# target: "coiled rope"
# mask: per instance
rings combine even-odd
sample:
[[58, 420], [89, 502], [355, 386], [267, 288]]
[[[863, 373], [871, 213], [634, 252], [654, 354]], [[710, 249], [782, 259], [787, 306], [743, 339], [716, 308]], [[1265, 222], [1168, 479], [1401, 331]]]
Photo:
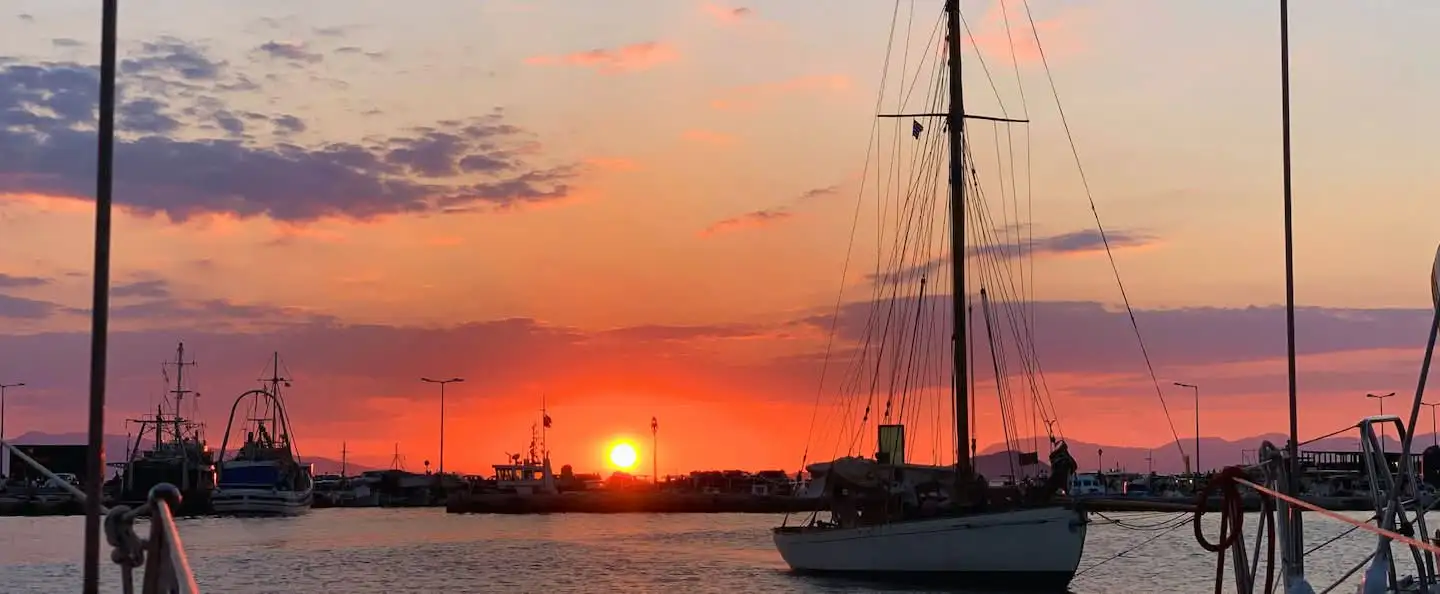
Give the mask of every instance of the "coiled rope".
[[[1244, 503], [1238, 485], [1257, 486], [1246, 479], [1245, 471], [1241, 467], [1230, 466], [1215, 475], [1197, 495], [1193, 526], [1195, 537], [1199, 545], [1206, 550], [1217, 554], [1215, 589], [1216, 594], [1223, 593], [1225, 552], [1240, 543], [1243, 533]], [[1274, 587], [1275, 539], [1274, 499], [1269, 493], [1261, 492], [1261, 514], [1267, 547], [1265, 592], [1270, 592]], [[1221, 509], [1219, 542], [1211, 543], [1203, 534], [1201, 518], [1205, 513], [1209, 497], [1217, 492], [1222, 498]], [[1248, 568], [1236, 567], [1236, 590], [1245, 591], [1243, 584], [1253, 577], [1246, 574]]]

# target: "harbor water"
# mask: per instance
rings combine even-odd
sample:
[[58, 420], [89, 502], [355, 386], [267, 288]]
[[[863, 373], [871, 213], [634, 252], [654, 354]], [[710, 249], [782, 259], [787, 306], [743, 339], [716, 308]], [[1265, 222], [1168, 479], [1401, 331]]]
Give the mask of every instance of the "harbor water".
[[[439, 508], [380, 509], [331, 509], [291, 518], [201, 518], [180, 520], [180, 531], [202, 591], [233, 594], [344, 592], [348, 593], [567, 592], [880, 592], [896, 590], [869, 583], [792, 575], [773, 548], [769, 531], [781, 518], [755, 514], [567, 514], [516, 516], [446, 514]], [[1189, 523], [1162, 534], [1151, 526], [1171, 527], [1176, 514], [1126, 513], [1094, 518], [1081, 570], [1129, 549], [1135, 549], [1077, 577], [1070, 590], [1082, 594], [1118, 592], [1213, 592], [1215, 557], [1197, 545]], [[0, 518], [0, 593], [70, 594], [80, 590], [83, 517], [76, 517]], [[1373, 551], [1375, 537], [1358, 530], [1306, 557], [1306, 569], [1318, 591]], [[1307, 548], [1343, 533], [1349, 526], [1314, 515], [1306, 515]], [[120, 569], [109, 563], [106, 548], [101, 591], [120, 592]], [[1208, 538], [1217, 538], [1218, 514], [1205, 515]], [[1399, 565], [1409, 566], [1407, 551], [1397, 545]], [[1246, 530], [1253, 534], [1259, 516], [1246, 516]]]

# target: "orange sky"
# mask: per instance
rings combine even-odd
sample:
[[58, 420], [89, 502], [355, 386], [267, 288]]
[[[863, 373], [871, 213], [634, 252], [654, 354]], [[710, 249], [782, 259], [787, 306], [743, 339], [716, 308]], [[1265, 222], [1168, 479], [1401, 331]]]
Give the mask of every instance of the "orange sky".
[[[660, 472], [710, 468], [782, 468], [874, 446], [852, 436], [869, 403], [869, 436], [889, 394], [909, 393], [913, 459], [950, 458], [944, 316], [923, 317], [935, 349], [910, 387], [889, 387], [892, 371], [867, 363], [874, 390], [847, 373], [864, 340], [869, 301], [886, 302], [876, 281], [906, 220], [944, 217], [940, 202], [901, 218], [895, 199], [939, 125], [912, 139], [908, 119], [884, 120], [870, 137], [878, 92], [883, 111], [922, 111], [938, 55], [940, 2], [839, 1], [822, 16], [779, 0], [747, 3], [635, 0], [603, 5], [441, 0], [418, 9], [385, 3], [165, 7], [128, 6], [122, 27], [122, 99], [114, 251], [112, 396], [107, 428], [116, 435], [164, 389], [155, 368], [182, 339], [200, 362], [201, 413], [218, 443], [232, 395], [247, 390], [277, 348], [297, 378], [290, 398], [302, 453], [386, 465], [397, 443], [412, 470], [438, 458], [439, 398], [420, 376], [465, 376], [447, 391], [447, 468], [477, 471], [525, 448], [543, 396], [556, 423], [548, 438], [557, 462], [599, 471], [611, 441], [633, 439], [646, 472], [653, 457], [649, 418], [658, 417]], [[1122, 445], [1156, 445], [1193, 432], [1192, 397], [1172, 381], [1201, 384], [1203, 433], [1235, 439], [1284, 428], [1285, 401], [1277, 115], [1270, 13], [1198, 2], [1031, 2], [1037, 46], [1023, 4], [967, 0], [966, 106], [975, 113], [1029, 117], [1028, 129], [971, 124], [973, 162], [1000, 237], [1022, 216], [1037, 244], [1023, 264], [1045, 384], [1066, 437]], [[1326, 432], [1372, 410], [1365, 391], [1409, 391], [1423, 346], [1434, 205], [1426, 126], [1397, 116], [1440, 90], [1406, 73], [1424, 66], [1381, 49], [1434, 8], [1413, 6], [1384, 15], [1330, 5], [1296, 11], [1297, 283], [1301, 312], [1302, 433]], [[0, 381], [30, 384], [10, 396], [6, 433], [79, 431], [82, 423], [90, 256], [95, 30], [92, 13], [26, 0], [0, 11]], [[1152, 363], [1153, 380], [1134, 338], [1039, 57], [1043, 48]], [[982, 449], [1003, 440], [994, 375], [982, 335], [977, 363], [977, 435]], [[1016, 351], [1010, 369], [1020, 435], [1038, 429]], [[909, 257], [917, 266], [942, 254], [941, 225]], [[945, 273], [932, 273], [926, 296], [947, 295]], [[1335, 50], [1344, 35], [1366, 39], [1365, 50]], [[1394, 105], [1355, 116], [1353, 106], [1383, 99]], [[843, 288], [836, 339], [829, 321]], [[1337, 113], [1365, 121], [1335, 128]], [[834, 352], [821, 385], [825, 346]], [[909, 100], [900, 94], [922, 72]]]

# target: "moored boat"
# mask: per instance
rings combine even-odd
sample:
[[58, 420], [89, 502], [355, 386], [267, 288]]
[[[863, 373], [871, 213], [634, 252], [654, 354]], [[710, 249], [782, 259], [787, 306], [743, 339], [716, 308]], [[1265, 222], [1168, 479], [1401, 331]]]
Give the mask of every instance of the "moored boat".
[[[289, 385], [289, 381], [279, 375], [280, 362], [277, 352], [274, 356], [272, 377], [266, 382], [267, 389], [252, 390], [238, 397], [232, 409], [221, 450], [222, 454], [217, 487], [211, 498], [214, 512], [223, 515], [266, 516], [292, 516], [304, 513], [312, 507], [314, 486], [312, 466], [302, 463], [294, 446], [290, 421], [283, 403], [280, 387]], [[241, 424], [245, 432], [244, 441], [232, 459], [224, 458], [231, 430], [235, 425], [235, 415], [243, 401], [251, 401], [257, 415]]]

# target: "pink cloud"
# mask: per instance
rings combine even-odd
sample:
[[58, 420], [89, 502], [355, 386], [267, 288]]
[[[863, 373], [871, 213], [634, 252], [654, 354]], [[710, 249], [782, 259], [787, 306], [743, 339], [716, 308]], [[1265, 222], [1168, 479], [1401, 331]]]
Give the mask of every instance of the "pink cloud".
[[730, 90], [723, 97], [710, 101], [711, 108], [728, 111], [753, 109], [763, 103], [782, 96], [798, 93], [837, 93], [847, 91], [853, 86], [852, 80], [846, 75], [808, 75], [791, 79], [734, 88]]
[[835, 195], [840, 190], [838, 185], [814, 188], [801, 193], [784, 205], [754, 211], [719, 221], [702, 230], [700, 236], [705, 237], [724, 232], [770, 225], [789, 220], [795, 216], [795, 209], [819, 199]]
[[660, 42], [643, 42], [610, 49], [596, 49], [560, 55], [543, 55], [526, 58], [523, 63], [540, 66], [574, 66], [592, 68], [603, 74], [616, 74], [642, 71], [667, 63], [679, 60], [680, 56], [678, 50], [668, 43]]
[[994, 2], [978, 23], [973, 24], [966, 39], [988, 58], [1007, 64], [1012, 64], [1012, 43], [1014, 61], [1024, 65], [1041, 63], [1041, 51], [1036, 42], [1037, 33], [1044, 48], [1046, 57], [1052, 60], [1066, 58], [1084, 50], [1084, 43], [1075, 31], [1077, 23], [1084, 16], [1079, 10], [1070, 6], [1047, 18], [1036, 16], [1033, 30], [1027, 6], [1020, 2]]
[[722, 220], [713, 224], [701, 231], [700, 236], [707, 236], [730, 231], [764, 226], [790, 219], [794, 214], [787, 208], [778, 208], [753, 211], [742, 215]]
[[705, 2], [701, 7], [702, 11], [718, 22], [726, 25], [738, 23], [753, 15], [754, 11], [747, 7], [732, 7], [724, 6], [711, 2]]

